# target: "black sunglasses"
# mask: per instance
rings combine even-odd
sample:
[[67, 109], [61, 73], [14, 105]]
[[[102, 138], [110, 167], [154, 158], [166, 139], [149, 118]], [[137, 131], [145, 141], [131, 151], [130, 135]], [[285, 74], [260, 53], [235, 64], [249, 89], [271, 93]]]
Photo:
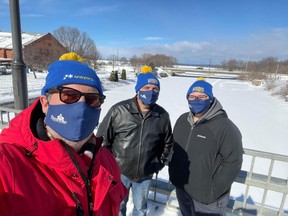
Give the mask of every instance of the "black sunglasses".
[[84, 93], [72, 88], [59, 86], [58, 87], [52, 88], [49, 92], [50, 94], [54, 92], [54, 91], [58, 91], [59, 93], [59, 97], [62, 102], [68, 104], [70, 104], [78, 102], [83, 95], [84, 95], [86, 104], [94, 108], [98, 108], [104, 103], [104, 99], [107, 97], [104, 95], [100, 95], [97, 93]]

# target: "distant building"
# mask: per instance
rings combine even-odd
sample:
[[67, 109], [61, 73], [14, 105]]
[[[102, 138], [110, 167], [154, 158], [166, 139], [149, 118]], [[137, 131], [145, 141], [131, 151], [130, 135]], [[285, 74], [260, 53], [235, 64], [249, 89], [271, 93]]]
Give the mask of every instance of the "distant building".
[[[63, 54], [67, 52], [67, 49], [50, 33], [44, 34], [40, 34], [22, 33], [23, 58], [26, 65], [31, 69], [37, 70], [40, 69], [42, 70], [47, 68], [47, 65], [59, 58]], [[11, 32], [0, 32], [0, 62], [10, 62], [13, 58], [13, 53], [12, 36]]]

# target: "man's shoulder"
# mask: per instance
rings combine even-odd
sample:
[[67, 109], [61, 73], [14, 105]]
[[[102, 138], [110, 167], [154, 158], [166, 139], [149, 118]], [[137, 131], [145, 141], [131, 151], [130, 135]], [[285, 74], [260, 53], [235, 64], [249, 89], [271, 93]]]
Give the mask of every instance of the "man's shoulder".
[[182, 127], [184, 125], [189, 124], [188, 118], [189, 116], [189, 112], [184, 112], [186, 113], [182, 113], [177, 119], [174, 126], [174, 131], [175, 129], [175, 128], [180, 127]]
[[159, 105], [160, 104], [155, 104], [153, 108], [153, 111], [158, 113], [161, 114], [165, 114], [169, 115], [169, 114], [166, 109]]
[[133, 102], [134, 104], [134, 98], [128, 98], [130, 99], [126, 99], [118, 102], [111, 107], [111, 109], [117, 109], [119, 107], [124, 106], [128, 106], [132, 104]]
[[226, 134], [230, 134], [230, 135], [235, 137], [237, 136], [241, 137], [242, 136], [240, 130], [234, 122], [230, 119], [228, 117], [226, 113], [223, 113], [223, 114], [216, 116], [211, 120], [213, 121], [209, 121], [209, 124], [212, 129], [210, 129], [216, 132], [216, 133], [221, 132], [221, 133], [225, 132]]
[[184, 118], [186, 121], [188, 117], [190, 112], [184, 112], [186, 113], [182, 113], [178, 118], [177, 121], [183, 121]]

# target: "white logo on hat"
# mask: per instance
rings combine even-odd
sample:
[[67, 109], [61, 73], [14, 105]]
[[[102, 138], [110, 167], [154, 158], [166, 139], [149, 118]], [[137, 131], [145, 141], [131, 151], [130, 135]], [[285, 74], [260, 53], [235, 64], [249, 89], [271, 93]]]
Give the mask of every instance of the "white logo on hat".
[[198, 86], [197, 86], [193, 88], [193, 92], [201, 92], [205, 93], [205, 91], [204, 87]]
[[63, 79], [64, 80], [69, 79], [67, 78], [72, 79], [73, 77], [73, 79], [88, 80], [93, 82], [93, 78], [87, 76], [79, 75], [66, 74]]
[[63, 79], [64, 80], [67, 78], [73, 78], [73, 75], [71, 74], [66, 74]]
[[64, 118], [62, 115], [63, 114], [60, 114], [56, 117], [55, 118], [52, 114], [51, 116], [51, 120], [55, 122], [57, 122], [63, 124], [67, 124], [67, 120], [66, 122]]
[[148, 83], [157, 84], [158, 84], [158, 81], [156, 80], [157, 79], [152, 78], [148, 79]]

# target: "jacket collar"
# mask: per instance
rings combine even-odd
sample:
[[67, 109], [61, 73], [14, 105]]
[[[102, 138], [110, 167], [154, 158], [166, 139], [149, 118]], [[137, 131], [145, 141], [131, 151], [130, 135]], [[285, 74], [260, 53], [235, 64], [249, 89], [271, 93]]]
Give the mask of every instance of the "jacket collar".
[[[136, 96], [129, 100], [130, 108], [129, 106], [129, 111], [130, 113], [139, 114], [141, 113], [140, 108], [138, 105], [137, 100], [137, 94]], [[158, 107], [160, 107], [156, 104], [155, 104], [150, 108], [149, 115], [158, 116], [160, 115], [158, 111]]]

